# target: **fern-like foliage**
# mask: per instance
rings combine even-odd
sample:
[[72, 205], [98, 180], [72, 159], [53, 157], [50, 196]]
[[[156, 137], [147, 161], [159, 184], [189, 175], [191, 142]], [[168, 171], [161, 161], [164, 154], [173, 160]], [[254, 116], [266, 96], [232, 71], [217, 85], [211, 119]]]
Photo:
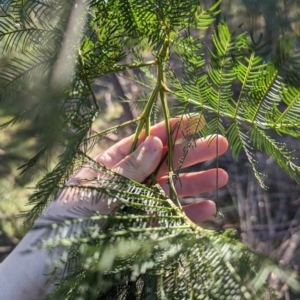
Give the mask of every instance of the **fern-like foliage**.
[[[275, 139], [273, 133], [289, 135], [296, 138], [300, 137], [299, 107], [300, 83], [298, 74], [300, 58], [292, 50], [292, 43], [282, 38], [268, 60], [264, 61], [264, 46], [246, 33], [231, 32], [224, 21], [219, 24], [212, 36], [214, 49], [209, 49], [209, 61], [204, 58], [205, 41], [200, 34], [192, 34], [192, 29], [201, 33], [213, 23], [219, 11], [219, 2], [206, 10], [197, 1], [185, 0], [103, 0], [27, 1], [7, 0], [1, 7], [0, 45], [3, 52], [9, 56], [9, 61], [0, 72], [1, 93], [4, 101], [17, 101], [17, 95], [31, 95], [34, 105], [1, 127], [30, 119], [36, 122], [43, 119], [47, 125], [43, 127], [38, 138], [42, 148], [23, 168], [24, 172], [38, 162], [59, 143], [61, 152], [57, 166], [38, 183], [36, 191], [28, 201], [35, 206], [27, 213], [28, 221], [34, 221], [53, 197], [65, 197], [66, 193], [75, 200], [79, 197], [101, 201], [104, 197], [110, 203], [118, 203], [116, 210], [110, 216], [94, 212], [79, 212], [82, 217], [64, 221], [54, 217], [49, 230], [57, 230], [57, 239], [46, 240], [38, 246], [54, 249], [64, 247], [66, 252], [59, 261], [65, 263], [65, 272], [56, 291], [47, 299], [136, 299], [272, 299], [276, 297], [267, 286], [267, 278], [273, 273], [296, 289], [298, 284], [289, 274], [265, 257], [254, 253], [227, 233], [212, 232], [195, 225], [182, 212], [174, 186], [179, 170], [174, 168], [172, 155], [174, 131], [179, 130], [181, 121], [175, 129], [168, 126], [171, 115], [198, 113], [206, 122], [203, 128], [197, 124], [186, 129], [193, 139], [187, 143], [179, 167], [193, 144], [194, 137], [221, 134], [227, 136], [233, 154], [237, 159], [241, 149], [245, 151], [260, 185], [265, 187], [253, 149], [268, 152], [295, 181], [300, 181], [300, 170], [290, 149]], [[97, 164], [85, 155], [89, 148], [110, 132], [130, 124], [137, 124], [132, 149], [134, 150], [142, 130], [149, 134], [151, 125], [157, 119], [153, 114], [158, 107], [159, 102], [167, 126], [170, 200], [160, 189], [153, 178], [151, 187], [128, 180]], [[142, 112], [137, 118], [95, 134], [90, 131], [99, 109], [91, 84], [97, 77], [137, 68], [152, 75], [153, 85], [147, 99], [143, 96]], [[69, 177], [84, 164], [102, 175], [88, 185], [66, 185]], [[172, 56], [178, 56], [182, 64], [182, 79], [171, 66], [170, 61]]]
[[[111, 215], [92, 213], [88, 211], [78, 211], [84, 218], [61, 221], [54, 216], [49, 230], [55, 230], [56, 239], [47, 240], [38, 246], [53, 249], [57, 247], [70, 247], [65, 256], [67, 262], [65, 268], [66, 277], [62, 280], [56, 292], [50, 295], [47, 299], [77, 299], [88, 296], [93, 299], [198, 299], [202, 297], [210, 299], [258, 299], [270, 291], [266, 290], [265, 278], [271, 273], [287, 280], [289, 274], [265, 257], [254, 253], [248, 248], [236, 240], [230, 230], [222, 234], [206, 230], [192, 223], [178, 207], [156, 186], [149, 188], [120, 176], [99, 165], [87, 157], [77, 157], [83, 166], [88, 166], [99, 174], [98, 178], [90, 181], [88, 185], [67, 185], [58, 196], [67, 200], [71, 197], [73, 201], [102, 201], [107, 198], [110, 206], [119, 201], [119, 208]], [[261, 270], [257, 268], [261, 263], [265, 266]], [[116, 288], [116, 282], [121, 284]]]

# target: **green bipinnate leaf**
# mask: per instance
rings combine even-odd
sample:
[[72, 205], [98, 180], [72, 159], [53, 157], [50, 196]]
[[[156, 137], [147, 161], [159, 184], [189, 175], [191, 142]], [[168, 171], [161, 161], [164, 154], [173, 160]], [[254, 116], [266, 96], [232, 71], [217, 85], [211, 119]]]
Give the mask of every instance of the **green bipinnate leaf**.
[[[199, 1], [184, 0], [40, 0], [5, 0], [0, 7], [0, 49], [8, 58], [0, 70], [0, 90], [3, 101], [21, 101], [19, 95], [30, 97], [32, 105], [8, 122], [2, 124], [1, 128], [28, 120], [45, 124], [38, 133], [39, 152], [21, 168], [24, 172], [48, 156], [55, 145], [59, 145], [60, 153], [57, 164], [38, 184], [28, 203], [34, 206], [27, 214], [27, 220], [32, 222], [40, 216], [44, 208], [53, 198], [66, 197], [75, 201], [81, 197], [89, 201], [105, 201], [116, 208], [111, 215], [102, 214], [97, 211], [78, 211], [78, 218], [68, 219], [52, 216], [48, 229], [56, 238], [45, 239], [38, 246], [61, 254], [53, 266], [65, 270], [54, 292], [46, 299], [275, 299], [276, 295], [268, 286], [268, 278], [272, 273], [296, 290], [300, 286], [297, 277], [262, 255], [255, 253], [232, 236], [232, 232], [216, 232], [207, 230], [191, 222], [182, 211], [174, 185], [180, 170], [173, 166], [174, 135], [181, 129], [182, 119], [171, 129], [169, 119], [175, 115], [185, 115], [193, 121], [195, 114], [200, 116], [194, 125], [184, 129], [189, 135], [178, 167], [181, 167], [197, 136], [215, 138], [217, 133], [227, 136], [234, 157], [238, 159], [240, 152], [244, 150], [261, 187], [266, 187], [256, 157], [257, 150], [267, 152], [295, 181], [300, 182], [300, 169], [289, 145], [281, 143], [273, 136], [282, 134], [300, 138], [300, 105], [299, 54], [292, 51], [293, 42], [282, 38], [278, 41], [276, 49], [267, 56], [263, 45], [246, 32], [232, 32], [225, 21], [219, 22], [212, 35], [213, 48], [208, 48], [201, 34], [214, 23], [220, 7], [220, 1], [205, 10]], [[131, 151], [135, 149], [142, 130], [149, 136], [151, 125], [158, 120], [160, 110], [167, 127], [169, 198], [162, 192], [153, 175], [148, 179], [149, 186], [131, 181], [98, 164], [86, 155], [88, 149], [109, 133], [129, 125], [136, 125]], [[100, 110], [92, 84], [98, 78], [114, 73], [124, 76], [133, 68], [136, 72], [136, 84], [143, 88], [139, 117], [96, 133], [90, 130]], [[83, 166], [91, 168], [100, 174], [87, 185], [67, 185], [68, 178]], [[180, 60], [181, 72], [171, 66], [173, 57]]]

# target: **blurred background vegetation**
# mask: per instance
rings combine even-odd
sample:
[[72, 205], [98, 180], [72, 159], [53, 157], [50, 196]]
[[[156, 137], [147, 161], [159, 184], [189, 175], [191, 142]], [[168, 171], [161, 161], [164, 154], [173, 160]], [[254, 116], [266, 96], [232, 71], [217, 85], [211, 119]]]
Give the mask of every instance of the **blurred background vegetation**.
[[[240, 155], [239, 161], [235, 163], [229, 151], [220, 158], [220, 166], [229, 172], [229, 184], [216, 194], [205, 194], [193, 199], [189, 198], [182, 201], [189, 203], [204, 198], [216, 199], [219, 203], [224, 217], [219, 216], [210, 220], [205, 226], [209, 226], [219, 230], [226, 228], [233, 228], [237, 230], [241, 240], [256, 250], [264, 253], [276, 259], [300, 272], [300, 187], [283, 172], [272, 159], [262, 153], [257, 153], [262, 172], [267, 175], [266, 182], [269, 191], [263, 190], [257, 183], [251, 168], [244, 153]], [[59, 150], [54, 148], [50, 160], [40, 161], [38, 165], [29, 172], [21, 175], [18, 169], [40, 150], [39, 145], [35, 138], [38, 131], [43, 130], [44, 122], [52, 122], [47, 120], [40, 123], [31, 123], [26, 121], [4, 129], [0, 131], [0, 261], [3, 260], [28, 230], [19, 216], [21, 211], [29, 209], [25, 206], [27, 198], [38, 179], [53, 167], [53, 158]], [[294, 44], [296, 51], [300, 45], [300, 0], [223, 0], [221, 7], [222, 12], [211, 29], [205, 32], [205, 43], [208, 48], [212, 48], [211, 35], [219, 21], [225, 18], [229, 23], [232, 30], [251, 31], [255, 39], [259, 39], [261, 34], [263, 39], [267, 44], [266, 48], [271, 52], [279, 35], [285, 35], [295, 39]], [[144, 75], [133, 73], [139, 71], [126, 71], [118, 75], [113, 74], [107, 77], [96, 80], [93, 86], [101, 111], [94, 125], [95, 131], [129, 120], [138, 115], [138, 100], [143, 92], [130, 78]], [[33, 99], [20, 93], [17, 98], [7, 102], [0, 101], [0, 124], [4, 123], [10, 119], [17, 113], [27, 108]], [[97, 154], [110, 146], [123, 137], [132, 133], [133, 128], [126, 128], [121, 131], [109, 135], [93, 148], [91, 155]], [[282, 293], [284, 299], [300, 299], [290, 293], [285, 286], [276, 286]], [[281, 136], [282, 140], [294, 146], [295, 152], [300, 154], [300, 142]], [[215, 166], [215, 161], [209, 161], [192, 168], [198, 170], [210, 168]], [[175, 56], [170, 64], [174, 70], [179, 70], [180, 66]], [[0, 60], [0, 68], [9, 60], [9, 56], [1, 55]], [[210, 7], [216, 0], [202, 0], [203, 6]], [[271, 278], [274, 286], [279, 285], [275, 278]]]

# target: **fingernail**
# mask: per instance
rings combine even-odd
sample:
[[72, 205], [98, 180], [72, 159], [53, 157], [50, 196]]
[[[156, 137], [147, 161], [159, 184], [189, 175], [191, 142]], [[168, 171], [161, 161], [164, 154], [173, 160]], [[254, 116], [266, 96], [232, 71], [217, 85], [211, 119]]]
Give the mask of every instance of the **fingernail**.
[[154, 140], [155, 137], [153, 136], [148, 136], [145, 140], [141, 145], [141, 147], [149, 151], [152, 151], [153, 152], [157, 150], [157, 144]]

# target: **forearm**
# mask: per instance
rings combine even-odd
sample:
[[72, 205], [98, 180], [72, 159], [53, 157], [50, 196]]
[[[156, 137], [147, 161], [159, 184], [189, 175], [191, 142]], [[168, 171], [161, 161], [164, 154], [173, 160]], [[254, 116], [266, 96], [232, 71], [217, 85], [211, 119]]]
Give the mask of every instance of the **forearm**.
[[43, 249], [36, 251], [29, 252], [31, 245], [35, 243], [41, 233], [37, 231], [30, 231], [17, 246], [13, 251], [0, 266], [0, 299], [5, 300], [35, 300], [35, 299], [39, 300], [53, 290], [54, 286], [47, 275], [49, 269], [49, 265], [47, 261], [49, 257], [47, 250]]
[[[59, 232], [52, 230], [46, 226], [53, 222], [53, 218], [61, 221], [70, 218], [75, 218], [79, 216], [74, 211], [81, 209], [86, 209], [87, 213], [83, 217], [87, 217], [92, 214], [96, 210], [104, 213], [109, 212], [107, 209], [106, 201], [100, 204], [87, 197], [82, 197], [82, 190], [71, 187], [62, 191], [54, 201], [49, 205], [35, 224], [43, 227], [38, 229], [31, 229], [18, 245], [0, 266], [0, 300], [29, 300], [42, 299], [55, 288], [55, 283], [62, 277], [63, 267], [56, 269], [55, 273], [50, 275], [53, 271], [56, 263], [65, 249], [60, 247], [56, 248], [51, 251], [44, 249], [41, 242], [58, 235], [62, 238], [70, 237], [73, 228], [69, 225]], [[87, 226], [84, 222], [81, 226]]]

